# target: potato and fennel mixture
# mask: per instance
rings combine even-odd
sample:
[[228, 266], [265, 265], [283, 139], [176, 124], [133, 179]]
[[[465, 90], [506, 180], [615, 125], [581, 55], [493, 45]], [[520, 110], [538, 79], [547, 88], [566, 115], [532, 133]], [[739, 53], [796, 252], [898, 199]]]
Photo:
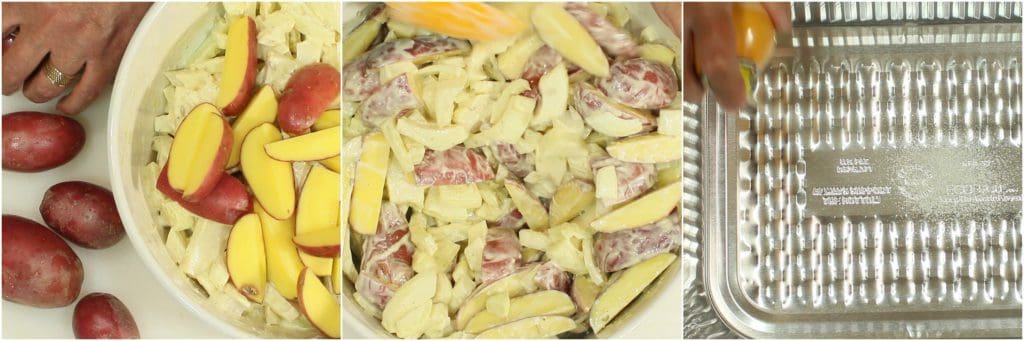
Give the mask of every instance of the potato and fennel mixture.
[[679, 210], [680, 195], [681, 111], [676, 51], [657, 43], [653, 27], [633, 36], [624, 27], [631, 17], [623, 4], [587, 3], [550, 4], [506, 3], [493, 4], [529, 26], [521, 35], [498, 41], [472, 42], [445, 36], [390, 20], [386, 6], [368, 7], [365, 20], [343, 39], [343, 166], [343, 273], [355, 292], [345, 292], [367, 313], [379, 319], [384, 329], [401, 338], [476, 337], [538, 338], [598, 333], [674, 262], [681, 237]]
[[[182, 271], [202, 288], [216, 307], [231, 317], [299, 331], [304, 335], [312, 333], [313, 327], [297, 307], [294, 295], [295, 287], [285, 290], [267, 284], [262, 304], [255, 303], [241, 294], [230, 281], [225, 254], [231, 225], [203, 217], [184, 208], [177, 202], [157, 190], [157, 182], [161, 172], [167, 162], [174, 136], [181, 123], [194, 107], [203, 103], [214, 103], [217, 98], [224, 64], [229, 24], [245, 15], [253, 19], [256, 29], [257, 72], [253, 94], [266, 85], [276, 94], [281, 94], [295, 71], [304, 66], [316, 63], [327, 63], [339, 70], [340, 5], [333, 3], [257, 3], [227, 2], [215, 5], [222, 15], [216, 18], [209, 36], [202, 43], [182, 64], [184, 68], [163, 73], [170, 84], [162, 90], [166, 101], [165, 114], [154, 118], [155, 134], [152, 146], [156, 158], [146, 166], [145, 176], [148, 204], [159, 211], [158, 220], [164, 234], [166, 250]], [[295, 186], [301, 186], [306, 175], [316, 162], [293, 162]], [[241, 176], [240, 167], [232, 167], [225, 176]], [[293, 292], [288, 299], [281, 292]], [[337, 99], [331, 107], [338, 108]]]

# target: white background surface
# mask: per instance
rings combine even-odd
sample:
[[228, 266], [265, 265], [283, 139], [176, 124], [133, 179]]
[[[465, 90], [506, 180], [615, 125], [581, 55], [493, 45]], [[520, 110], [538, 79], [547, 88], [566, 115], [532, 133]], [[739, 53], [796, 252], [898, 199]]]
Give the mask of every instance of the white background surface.
[[[88, 250], [69, 243], [82, 261], [85, 275], [80, 297], [93, 292], [106, 292], [118, 297], [130, 310], [138, 326], [141, 336], [145, 338], [224, 338], [228, 336], [198, 318], [162, 287], [138, 258], [129, 240], [125, 237], [113, 247], [100, 250]], [[47, 188], [60, 182], [76, 180], [89, 182], [109, 189], [106, 129], [110, 93], [109, 89], [85, 112], [74, 117], [86, 128], [86, 141], [84, 148], [71, 162], [51, 170], [35, 173], [2, 172], [2, 214], [15, 214], [44, 224], [39, 213], [39, 204]], [[74, 304], [62, 308], [41, 309], [2, 301], [2, 338], [73, 338], [72, 323]], [[2, 99], [3, 113], [30, 110], [54, 113], [57, 100], [42, 104], [31, 103], [19, 93]]]

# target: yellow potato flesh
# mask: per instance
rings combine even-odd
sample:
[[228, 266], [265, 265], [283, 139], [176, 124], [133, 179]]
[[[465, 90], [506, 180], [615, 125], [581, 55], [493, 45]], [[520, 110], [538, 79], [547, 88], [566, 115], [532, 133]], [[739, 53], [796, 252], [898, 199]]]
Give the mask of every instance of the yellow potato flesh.
[[535, 30], [542, 40], [568, 60], [579, 66], [587, 72], [598, 77], [604, 78], [609, 76], [609, 65], [604, 53], [590, 34], [575, 18], [564, 9], [560, 3], [538, 4], [533, 10], [531, 17]]
[[310, 271], [306, 270], [301, 274], [304, 278], [299, 289], [301, 307], [308, 320], [323, 333], [329, 337], [336, 338], [340, 338], [340, 305], [334, 295], [328, 291], [318, 277]]
[[546, 290], [511, 299], [507, 316], [500, 316], [486, 310], [475, 315], [466, 326], [465, 331], [472, 334], [477, 334], [490, 328], [521, 319], [537, 316], [549, 315], [570, 316], [576, 309], [572, 299], [563, 292], [555, 290]]
[[513, 203], [523, 216], [531, 230], [545, 231], [549, 225], [549, 218], [548, 213], [539, 200], [529, 192], [525, 186], [513, 180], [505, 180], [505, 186]]
[[349, 222], [353, 231], [367, 235], [375, 233], [377, 228], [389, 159], [389, 148], [382, 133], [376, 132], [365, 136], [363, 141], [362, 152], [356, 167], [351, 204], [349, 208]]
[[254, 205], [254, 211], [259, 217], [263, 232], [263, 239], [266, 251], [267, 274], [270, 281], [281, 295], [287, 299], [295, 299], [297, 295], [297, 289], [296, 285], [300, 274], [304, 266], [299, 258], [297, 249], [292, 241], [295, 229], [294, 216], [284, 220], [278, 220], [267, 213], [257, 201]]
[[[340, 175], [322, 167], [312, 167], [300, 194], [296, 216], [296, 235], [302, 235], [317, 231], [338, 228], [339, 208], [338, 201], [340, 197]], [[312, 269], [317, 276], [327, 276], [331, 274], [333, 262], [331, 258], [313, 256], [300, 251], [299, 255], [302, 262]]]
[[340, 155], [341, 143], [341, 133], [342, 129], [339, 125], [334, 127], [325, 129], [298, 136], [293, 137], [268, 144], [265, 147], [267, 154], [274, 159], [282, 161], [310, 161], [326, 159], [331, 157]]
[[611, 232], [638, 227], [652, 223], [668, 215], [681, 200], [681, 182], [675, 182], [650, 192], [643, 196], [611, 211], [591, 222], [591, 227], [600, 232]]
[[341, 257], [334, 257], [334, 266], [331, 277], [331, 282], [332, 292], [337, 295], [341, 295], [342, 286], [341, 282], [342, 274], [342, 261]]
[[655, 134], [648, 134], [624, 139], [610, 143], [606, 149], [610, 156], [621, 161], [641, 163], [656, 163], [673, 161], [681, 158], [681, 145], [682, 141], [680, 136], [676, 136]]
[[227, 166], [224, 168], [233, 168], [239, 164], [241, 147], [245, 137], [252, 129], [261, 124], [266, 123], [273, 123], [277, 116], [277, 112], [278, 104], [271, 86], [263, 86], [256, 94], [247, 106], [245, 110], [232, 122], [233, 143], [231, 152]]
[[278, 219], [286, 219], [294, 214], [295, 206], [295, 189], [293, 173], [293, 168], [289, 162], [276, 160], [267, 155], [264, 148], [267, 144], [281, 140], [281, 132], [271, 124], [265, 123], [253, 129], [246, 137], [241, 150], [241, 164], [243, 173], [254, 195], [268, 213]]
[[550, 225], [559, 225], [573, 218], [594, 202], [595, 198], [595, 190], [594, 186], [582, 180], [574, 179], [573, 181], [565, 182], [560, 185], [553, 196], [550, 208]]
[[257, 52], [249, 50], [250, 29], [251, 19], [247, 17], [243, 16], [234, 20], [228, 28], [227, 39], [225, 46], [225, 55], [224, 66], [221, 78], [220, 87], [216, 101], [217, 107], [223, 108], [235, 100], [243, 85], [244, 79], [249, 67], [248, 62], [249, 54]]
[[340, 111], [341, 110], [335, 109], [324, 111], [317, 119], [314, 123], [313, 128], [314, 131], [322, 130], [338, 126], [341, 124]]
[[456, 315], [455, 322], [456, 329], [463, 330], [473, 316], [485, 309], [486, 305], [486, 300], [492, 295], [502, 292], [506, 292], [512, 297], [521, 295], [536, 289], [533, 278], [537, 271], [539, 265], [534, 265], [529, 268], [523, 270], [495, 281], [475, 291], [463, 304], [459, 309]]
[[256, 214], [250, 213], [240, 218], [232, 228], [227, 242], [226, 263], [231, 280], [235, 287], [246, 297], [253, 302], [262, 303], [265, 293], [265, 287], [267, 280], [266, 256], [261, 223]]
[[341, 156], [339, 155], [330, 158], [324, 159], [319, 161], [320, 164], [335, 172], [341, 172]]
[[619, 279], [609, 285], [596, 299], [591, 309], [590, 316], [590, 324], [595, 333], [599, 332], [620, 312], [657, 278], [676, 259], [676, 255], [669, 253], [664, 253], [646, 260], [625, 270]]
[[171, 187], [180, 192], [187, 197], [196, 192], [204, 183], [211, 170], [216, 159], [221, 152], [220, 148], [224, 138], [224, 120], [219, 113], [219, 109], [207, 103], [203, 103], [194, 108], [186, 117], [179, 126], [171, 146], [168, 158], [168, 179]]
[[521, 339], [550, 338], [569, 331], [575, 328], [576, 324], [571, 318], [562, 316], [539, 316], [519, 320], [487, 330], [477, 335], [477, 339]]

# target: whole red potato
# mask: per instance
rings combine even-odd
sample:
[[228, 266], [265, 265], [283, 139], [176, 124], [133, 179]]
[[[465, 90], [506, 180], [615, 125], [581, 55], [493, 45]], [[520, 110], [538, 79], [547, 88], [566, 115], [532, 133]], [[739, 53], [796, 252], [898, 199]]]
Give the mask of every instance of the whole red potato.
[[46, 224], [55, 230], [58, 234], [80, 246], [92, 249], [102, 249], [112, 246], [122, 239], [125, 234], [124, 228], [118, 213], [112, 193], [107, 189], [90, 183], [78, 181], [69, 181], [54, 185], [47, 190], [40, 206], [40, 212]]
[[70, 305], [79, 295], [84, 276], [82, 264], [79, 258], [63, 239], [53, 232], [32, 220], [12, 215], [2, 215], [2, 245], [3, 299], [12, 302], [42, 308], [60, 307]]
[[106, 293], [92, 293], [82, 298], [76, 306], [74, 312], [72, 326], [76, 338], [81, 339], [139, 339], [140, 335], [135, 322], [130, 312], [124, 304], [114, 296]]
[[29, 112], [25, 111], [2, 115], [2, 138], [3, 150], [2, 159], [3, 169], [24, 172], [37, 172], [51, 169], [66, 163], [75, 157], [83, 148], [85, 141], [85, 131], [82, 125], [73, 119], [65, 116], [38, 112]]

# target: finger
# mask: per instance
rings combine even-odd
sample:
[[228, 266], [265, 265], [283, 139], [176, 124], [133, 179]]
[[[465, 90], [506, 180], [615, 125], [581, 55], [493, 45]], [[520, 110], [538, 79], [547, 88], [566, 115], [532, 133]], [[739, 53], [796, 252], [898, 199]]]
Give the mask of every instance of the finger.
[[5, 95], [10, 95], [18, 91], [23, 85], [28, 78], [37, 68], [46, 55], [47, 51], [41, 44], [42, 38], [38, 36], [31, 30], [22, 30], [9, 49], [3, 56], [2, 67], [3, 74], [2, 79], [2, 93]]
[[[31, 101], [38, 103], [42, 103], [47, 102], [55, 98], [66, 90], [66, 88], [54, 85], [46, 75], [44, 69], [47, 61], [44, 61], [41, 68], [33, 75], [29, 79], [25, 84], [23, 91], [24, 96]], [[81, 70], [83, 63], [80, 58], [70, 57], [66, 54], [59, 54], [51, 53], [48, 59], [59, 71], [68, 77], [73, 77]]]
[[117, 65], [116, 63], [112, 66], [108, 63], [93, 60], [85, 63], [79, 82], [75, 85], [70, 94], [62, 98], [58, 103], [57, 110], [66, 114], [77, 114], [82, 111], [97, 98], [110, 82]]
[[694, 67], [694, 51], [692, 43], [692, 33], [688, 32], [685, 37], [683, 47], [684, 51], [683, 78], [683, 84], [684, 100], [694, 103], [699, 103], [702, 99], [704, 95], [704, 90]]
[[698, 20], [693, 27], [693, 41], [695, 62], [699, 65], [700, 75], [708, 80], [709, 90], [713, 92], [722, 106], [731, 111], [740, 109], [745, 102], [745, 90], [739, 68], [739, 63], [736, 53], [735, 35], [732, 23], [731, 7], [729, 5], [707, 4], [702, 15], [693, 19]]
[[5, 36], [12, 32], [14, 27], [20, 24], [20, 7], [18, 4], [14, 4], [7, 2], [2, 2], [2, 32], [4, 36]]
[[771, 18], [773, 22], [776, 32], [789, 33], [792, 29], [791, 9], [788, 2], [773, 2], [769, 3], [762, 3]]

